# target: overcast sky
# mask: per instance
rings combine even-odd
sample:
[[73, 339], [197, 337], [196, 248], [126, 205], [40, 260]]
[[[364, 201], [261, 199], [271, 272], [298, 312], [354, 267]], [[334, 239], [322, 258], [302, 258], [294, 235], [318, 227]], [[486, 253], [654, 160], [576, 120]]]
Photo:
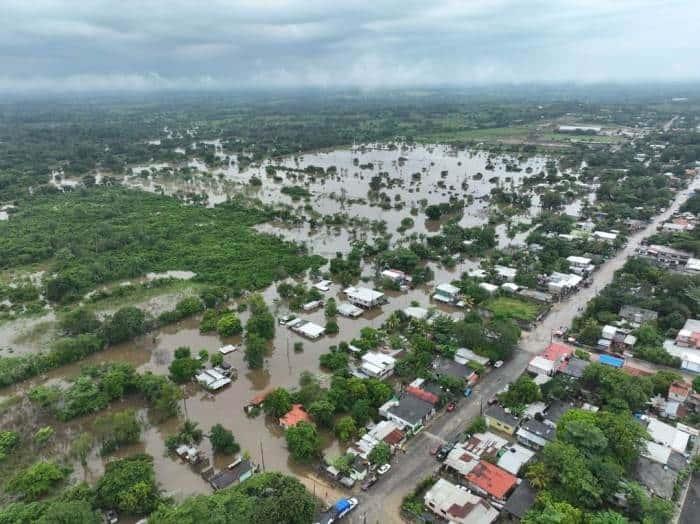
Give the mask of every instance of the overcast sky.
[[0, 89], [37, 90], [143, 90], [167, 88], [213, 88], [315, 86], [405, 87], [427, 85], [466, 85], [496, 83], [643, 81], [695, 80], [700, 78], [700, 0], [330, 0], [161, 0], [0, 0]]

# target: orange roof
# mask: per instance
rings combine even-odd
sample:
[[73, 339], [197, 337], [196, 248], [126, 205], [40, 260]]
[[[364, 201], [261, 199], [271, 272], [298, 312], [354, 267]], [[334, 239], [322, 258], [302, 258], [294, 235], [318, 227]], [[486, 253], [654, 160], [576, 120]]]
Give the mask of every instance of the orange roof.
[[557, 362], [565, 357], [572, 355], [574, 353], [574, 349], [568, 345], [556, 342], [552, 342], [545, 350], [541, 355], [543, 357], [551, 361]]
[[674, 394], [680, 396], [687, 397], [690, 393], [690, 385], [686, 383], [682, 382], [673, 382], [669, 388], [669, 394], [673, 393]]
[[439, 400], [438, 396], [428, 391], [410, 385], [406, 387], [406, 392], [413, 396], [433, 405], [437, 404]]
[[252, 398], [249, 402], [250, 405], [254, 405], [256, 406], [262, 404], [270, 392], [270, 390], [264, 390], [264, 391]]
[[310, 422], [311, 420], [310, 416], [306, 412], [301, 404], [293, 404], [292, 408], [289, 412], [279, 419], [279, 424], [285, 427], [290, 427], [296, 425], [298, 422], [303, 421]]
[[390, 445], [396, 445], [403, 440], [405, 436], [403, 432], [398, 429], [395, 429], [385, 436], [383, 440], [384, 442]]
[[507, 494], [517, 483], [517, 478], [513, 475], [502, 469], [488, 462], [481, 460], [466, 476], [467, 480], [490, 495], [498, 499], [503, 499]]

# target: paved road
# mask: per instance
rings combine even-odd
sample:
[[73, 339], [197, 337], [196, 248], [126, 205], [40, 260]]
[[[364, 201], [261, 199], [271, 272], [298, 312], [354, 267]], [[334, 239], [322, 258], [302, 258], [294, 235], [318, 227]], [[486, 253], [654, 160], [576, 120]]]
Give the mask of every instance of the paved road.
[[597, 270], [591, 286], [583, 289], [566, 301], [555, 304], [548, 316], [531, 331], [523, 334], [519, 349], [510, 361], [498, 370], [493, 370], [480, 382], [471, 400], [464, 399], [453, 413], [442, 413], [432, 421], [426, 429], [408, 443], [406, 453], [396, 458], [389, 474], [379, 480], [368, 493], [359, 495], [360, 504], [354, 514], [347, 518], [348, 522], [364, 524], [402, 522], [399, 513], [401, 501], [415, 486], [419, 481], [438, 469], [440, 464], [428, 451], [437, 444], [452, 438], [465, 429], [469, 421], [480, 413], [480, 399], [484, 403], [506, 385], [522, 374], [533, 354], [540, 353], [551, 340], [552, 332], [562, 326], [569, 326], [582, 307], [613, 279], [614, 274], [634, 252], [643, 239], [656, 232], [656, 228], [681, 206], [696, 187], [700, 187], [699, 181], [694, 181], [690, 188], [677, 194], [674, 202], [665, 213], [658, 216], [643, 230], [631, 236], [627, 245]]

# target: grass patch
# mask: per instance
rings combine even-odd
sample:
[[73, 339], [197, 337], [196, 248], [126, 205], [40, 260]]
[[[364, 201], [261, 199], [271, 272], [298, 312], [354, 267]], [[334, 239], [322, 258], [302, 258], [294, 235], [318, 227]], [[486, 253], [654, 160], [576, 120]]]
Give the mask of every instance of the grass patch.
[[525, 126], [515, 126], [511, 127], [504, 127], [473, 129], [456, 129], [453, 131], [422, 135], [416, 139], [421, 142], [439, 142], [470, 141], [478, 140], [487, 141], [497, 141], [501, 139], [513, 140], [518, 139], [525, 140], [532, 131], [532, 128]]
[[506, 297], [496, 297], [498, 298], [489, 299], [484, 305], [485, 308], [492, 312], [495, 316], [525, 321], [532, 321], [536, 319], [539, 309], [535, 304], [514, 298]]

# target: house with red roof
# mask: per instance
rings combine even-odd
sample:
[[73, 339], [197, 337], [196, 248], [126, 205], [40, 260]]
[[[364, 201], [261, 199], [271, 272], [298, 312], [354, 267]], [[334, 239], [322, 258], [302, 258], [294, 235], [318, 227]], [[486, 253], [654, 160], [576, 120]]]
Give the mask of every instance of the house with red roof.
[[682, 403], [686, 402], [691, 392], [692, 388], [690, 384], [683, 382], [675, 381], [669, 386], [668, 395], [668, 399], [671, 401], [676, 401]]
[[409, 394], [424, 401], [434, 405], [438, 404], [440, 398], [435, 394], [426, 390], [410, 385], [406, 387], [405, 391]]
[[283, 429], [287, 429], [294, 426], [302, 421], [311, 422], [311, 418], [307, 412], [304, 409], [302, 404], [293, 404], [291, 410], [278, 420]]
[[517, 477], [499, 467], [484, 460], [480, 460], [478, 464], [465, 476], [472, 488], [479, 493], [490, 497], [496, 500], [505, 502], [506, 498], [516, 486], [518, 481]]

